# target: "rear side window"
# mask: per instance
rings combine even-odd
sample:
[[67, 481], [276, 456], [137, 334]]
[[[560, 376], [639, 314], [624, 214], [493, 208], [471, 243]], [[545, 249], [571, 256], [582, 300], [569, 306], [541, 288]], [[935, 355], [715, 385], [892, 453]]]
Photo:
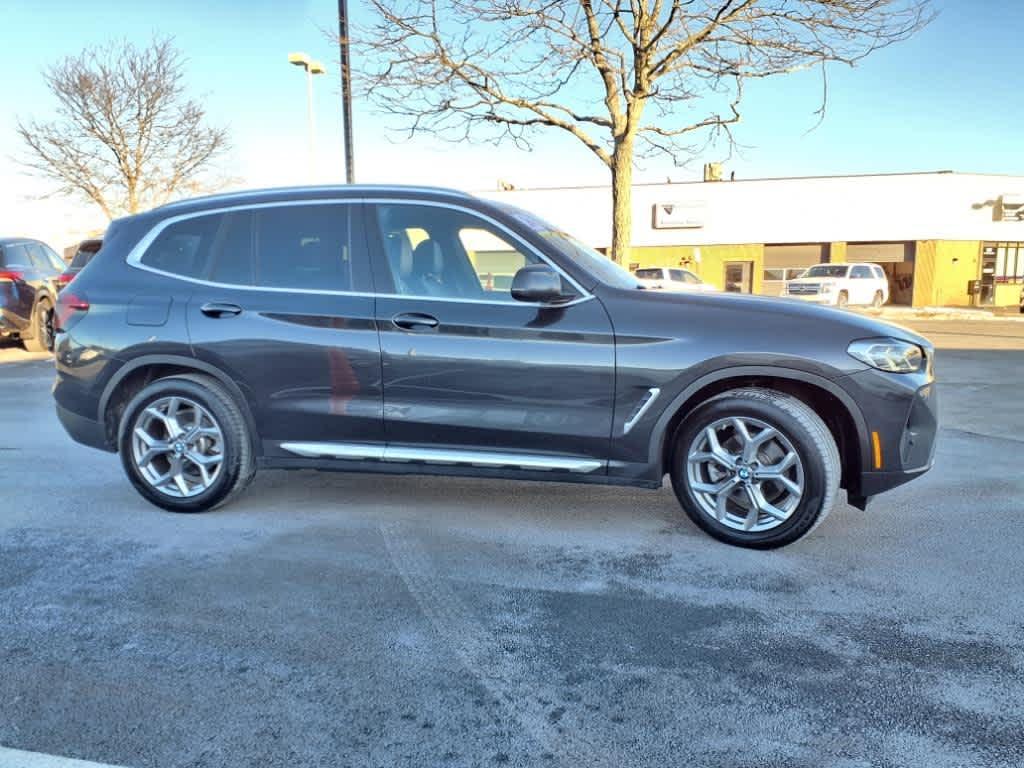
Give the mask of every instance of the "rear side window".
[[853, 266], [850, 277], [854, 279], [870, 279], [872, 275], [870, 269], [866, 266]]
[[352, 283], [351, 256], [349, 246], [349, 206], [325, 205], [302, 205], [265, 208], [254, 211], [255, 271], [256, 286], [318, 290], [350, 290]]
[[277, 206], [191, 217], [168, 225], [156, 237], [140, 260], [141, 264], [180, 276], [233, 285], [320, 290], [350, 290], [352, 285], [352, 266], [349, 242], [349, 213], [351, 205], [310, 205]]
[[10, 245], [4, 247], [3, 261], [0, 264], [5, 267], [12, 267], [16, 266], [27, 267], [30, 265], [28, 254], [23, 245]]
[[40, 245], [33, 243], [25, 243], [24, 247], [28, 255], [30, 264], [39, 270], [48, 271], [52, 271], [53, 268], [46, 257], [47, 256]]

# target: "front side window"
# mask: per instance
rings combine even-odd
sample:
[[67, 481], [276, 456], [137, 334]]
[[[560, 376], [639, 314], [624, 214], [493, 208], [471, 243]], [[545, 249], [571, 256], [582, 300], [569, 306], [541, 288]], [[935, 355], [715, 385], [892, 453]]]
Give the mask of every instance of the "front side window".
[[308, 204], [273, 206], [190, 217], [168, 225], [157, 235], [140, 260], [142, 264], [175, 275], [231, 285], [333, 291], [351, 290], [352, 266], [349, 244], [349, 206]]
[[614, 287], [626, 289], [634, 289], [638, 286], [637, 277], [608, 257], [532, 213], [505, 203], [495, 203], [496, 206], [539, 235], [564, 258], [569, 260], [604, 284]]
[[856, 279], [871, 279], [871, 270], [866, 266], [856, 266], [852, 268], [851, 274], [851, 278]]
[[674, 274], [673, 279], [682, 282], [693, 284], [698, 284], [702, 281], [694, 274], [687, 270], [673, 270]]
[[409, 296], [512, 302], [511, 285], [517, 271], [527, 265], [541, 263], [539, 257], [516, 242], [510, 235], [469, 213], [445, 207], [408, 204], [381, 204], [376, 207], [378, 223], [388, 265], [396, 293]]

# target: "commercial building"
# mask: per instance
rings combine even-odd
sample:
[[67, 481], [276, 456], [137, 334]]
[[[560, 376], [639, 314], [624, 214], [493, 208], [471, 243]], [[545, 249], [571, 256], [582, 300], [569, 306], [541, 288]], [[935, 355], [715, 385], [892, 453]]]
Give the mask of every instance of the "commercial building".
[[[916, 306], [1015, 305], [1024, 281], [1024, 177], [942, 172], [715, 181], [635, 185], [633, 192], [633, 230], [629, 266], [683, 266], [696, 272], [704, 280], [725, 289], [768, 294], [781, 294], [785, 280], [808, 266], [823, 262], [873, 262], [881, 265], [890, 279], [891, 303]], [[606, 250], [611, 242], [611, 196], [609, 186], [511, 189], [478, 193], [531, 210], [596, 248]]]

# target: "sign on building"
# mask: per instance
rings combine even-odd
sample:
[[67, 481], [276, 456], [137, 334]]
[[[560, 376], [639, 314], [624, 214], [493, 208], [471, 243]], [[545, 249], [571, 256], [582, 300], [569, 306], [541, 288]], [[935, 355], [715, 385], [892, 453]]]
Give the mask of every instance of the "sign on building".
[[665, 202], [655, 203], [653, 207], [653, 228], [658, 229], [695, 229], [704, 227], [706, 215], [706, 203], [702, 201], [688, 201], [686, 202]]

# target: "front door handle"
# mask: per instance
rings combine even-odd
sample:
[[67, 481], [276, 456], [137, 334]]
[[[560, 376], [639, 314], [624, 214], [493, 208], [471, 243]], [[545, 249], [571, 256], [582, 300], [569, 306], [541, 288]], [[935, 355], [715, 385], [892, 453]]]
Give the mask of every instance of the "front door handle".
[[393, 324], [399, 328], [407, 330], [423, 330], [436, 328], [439, 324], [438, 319], [430, 315], [419, 313], [401, 313], [392, 318]]
[[234, 304], [217, 302], [210, 302], [201, 306], [200, 311], [205, 315], [212, 318], [220, 318], [237, 316], [242, 313], [242, 308]]

